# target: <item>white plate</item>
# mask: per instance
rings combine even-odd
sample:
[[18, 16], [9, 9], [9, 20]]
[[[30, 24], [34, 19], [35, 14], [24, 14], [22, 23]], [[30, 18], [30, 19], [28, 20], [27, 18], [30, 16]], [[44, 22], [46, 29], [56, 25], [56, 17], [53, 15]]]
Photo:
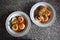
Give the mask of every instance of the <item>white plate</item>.
[[[28, 33], [31, 26], [31, 23], [28, 15], [25, 13], [21, 11], [16, 11], [12, 13], [7, 17], [5, 25], [6, 27], [7, 32], [11, 35], [15, 37], [20, 37], [26, 35]], [[27, 25], [25, 29], [26, 30], [22, 30], [24, 31], [18, 33], [13, 31], [10, 27], [9, 24], [10, 26], [9, 22], [13, 16], [14, 18], [16, 16], [23, 16], [25, 19], [27, 23]]]
[[[34, 5], [32, 7], [30, 11], [30, 17], [33, 23], [40, 27], [46, 27], [50, 26], [55, 22], [56, 16], [56, 12], [52, 5], [48, 4], [50, 3], [43, 2], [39, 2]], [[48, 6], [52, 13], [51, 12], [51, 16], [49, 20], [49, 21], [43, 24], [44, 23], [39, 23], [39, 22], [35, 20], [34, 15], [34, 11], [37, 10], [35, 9], [41, 5], [45, 5]]]

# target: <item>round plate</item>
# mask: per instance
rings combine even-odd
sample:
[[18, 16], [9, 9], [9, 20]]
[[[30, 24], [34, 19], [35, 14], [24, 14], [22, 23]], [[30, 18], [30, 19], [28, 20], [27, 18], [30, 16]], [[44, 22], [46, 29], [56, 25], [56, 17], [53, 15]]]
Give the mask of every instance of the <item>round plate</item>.
[[[30, 11], [30, 17], [33, 23], [40, 27], [46, 27], [50, 26], [55, 22], [56, 16], [56, 12], [52, 5], [48, 4], [50, 3], [43, 2], [39, 2], [34, 5], [32, 7]], [[37, 7], [41, 6], [42, 5], [46, 5], [51, 11], [51, 16], [48, 22], [44, 23], [41, 23], [35, 20], [34, 15], [34, 11], [35, 11]]]
[[[12, 13], [7, 17], [5, 25], [6, 27], [7, 32], [11, 35], [15, 37], [20, 37], [26, 35], [28, 33], [31, 26], [31, 23], [28, 15], [25, 13], [21, 11], [16, 11]], [[25, 29], [21, 32], [15, 32], [11, 29], [9, 25], [11, 24], [9, 22], [13, 16], [14, 18], [16, 16], [23, 16], [25, 18], [27, 25]]]

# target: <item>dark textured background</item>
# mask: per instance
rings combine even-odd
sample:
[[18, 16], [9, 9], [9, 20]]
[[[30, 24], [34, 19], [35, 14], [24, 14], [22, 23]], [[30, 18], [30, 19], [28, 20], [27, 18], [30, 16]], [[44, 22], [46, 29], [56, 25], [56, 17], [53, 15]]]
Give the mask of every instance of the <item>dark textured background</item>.
[[[0, 0], [0, 40], [60, 40], [60, 0]], [[10, 35], [8, 33], [5, 28], [5, 22], [7, 17], [11, 12], [15, 11], [19, 10], [17, 11], [22, 11], [28, 14], [29, 15], [31, 7], [36, 3], [38, 2], [47, 2], [51, 4], [55, 9], [56, 11], [56, 16], [57, 14], [56, 18], [57, 17], [55, 22], [52, 26], [44, 28], [39, 27], [32, 23], [31, 29], [30, 30], [28, 34], [22, 37], [17, 38], [13, 37]]]

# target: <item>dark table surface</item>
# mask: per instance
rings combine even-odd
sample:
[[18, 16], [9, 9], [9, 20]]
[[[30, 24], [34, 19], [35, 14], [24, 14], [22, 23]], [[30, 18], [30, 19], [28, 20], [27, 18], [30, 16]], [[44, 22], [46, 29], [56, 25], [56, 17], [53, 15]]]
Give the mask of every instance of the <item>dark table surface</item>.
[[[60, 40], [60, 0], [0, 0], [0, 40]], [[39, 27], [32, 23], [31, 29], [30, 30], [28, 34], [22, 37], [17, 38], [13, 37], [10, 35], [9, 34], [6, 30], [5, 26], [5, 22], [7, 17], [11, 12], [16, 11], [22, 11], [28, 14], [29, 15], [30, 14], [30, 10], [32, 6], [36, 3], [38, 2], [47, 2], [51, 4], [55, 9], [56, 11], [56, 16], [57, 14], [56, 19], [56, 20], [54, 24], [52, 26], [43, 28], [41, 27]]]

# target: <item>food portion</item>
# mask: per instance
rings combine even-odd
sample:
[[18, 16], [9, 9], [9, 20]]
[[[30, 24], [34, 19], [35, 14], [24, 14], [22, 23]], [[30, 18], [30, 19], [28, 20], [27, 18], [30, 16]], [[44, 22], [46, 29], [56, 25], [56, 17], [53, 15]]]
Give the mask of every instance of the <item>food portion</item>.
[[38, 7], [34, 12], [34, 18], [38, 21], [42, 23], [43, 23], [47, 22], [50, 18], [51, 14], [51, 10], [46, 6], [41, 5], [41, 6]]
[[10, 22], [10, 26], [12, 30], [16, 32], [20, 32], [24, 30], [26, 26], [26, 20], [21, 16], [16, 16], [12, 18], [11, 18]]

